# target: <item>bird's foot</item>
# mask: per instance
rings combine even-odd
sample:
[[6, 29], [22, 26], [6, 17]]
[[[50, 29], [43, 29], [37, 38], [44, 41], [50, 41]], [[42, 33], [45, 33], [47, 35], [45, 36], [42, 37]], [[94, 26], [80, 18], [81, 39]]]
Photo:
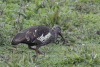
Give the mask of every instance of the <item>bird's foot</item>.
[[32, 57], [36, 58], [38, 56], [34, 55]]

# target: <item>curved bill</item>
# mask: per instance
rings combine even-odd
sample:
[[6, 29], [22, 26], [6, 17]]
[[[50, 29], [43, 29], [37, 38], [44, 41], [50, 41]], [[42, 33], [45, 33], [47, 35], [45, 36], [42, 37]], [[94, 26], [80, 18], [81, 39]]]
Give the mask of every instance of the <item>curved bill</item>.
[[61, 31], [59, 34], [62, 38], [64, 42], [65, 45], [65, 41], [64, 36], [63, 38]]

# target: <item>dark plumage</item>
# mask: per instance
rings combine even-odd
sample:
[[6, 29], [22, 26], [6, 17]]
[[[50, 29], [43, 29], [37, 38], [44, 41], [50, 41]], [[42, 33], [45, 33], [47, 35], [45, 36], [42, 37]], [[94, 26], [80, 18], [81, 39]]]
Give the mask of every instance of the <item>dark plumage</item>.
[[[37, 56], [39, 52], [40, 54], [42, 53], [38, 50], [40, 46], [42, 46], [50, 43], [54, 41], [57, 37], [57, 35], [60, 35], [63, 39], [65, 44], [65, 39], [63, 37], [61, 33], [61, 29], [59, 25], [52, 26], [54, 27], [51, 29], [46, 26], [42, 25], [34, 25], [32, 26], [31, 26], [23, 30], [16, 34], [12, 40], [11, 44], [14, 45], [16, 45], [20, 43], [24, 43], [28, 45], [28, 48], [36, 51], [36, 56]], [[35, 48], [31, 48], [31, 46], [36, 46], [36, 50]]]

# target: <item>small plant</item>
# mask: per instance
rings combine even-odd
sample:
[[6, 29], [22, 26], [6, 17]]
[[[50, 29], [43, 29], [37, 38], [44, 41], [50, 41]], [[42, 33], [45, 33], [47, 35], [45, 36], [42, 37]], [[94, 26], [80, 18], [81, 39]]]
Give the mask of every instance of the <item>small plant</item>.
[[12, 29], [8, 29], [12, 27], [9, 27], [9, 25], [6, 25], [5, 22], [1, 22], [0, 27], [1, 27], [0, 30], [0, 45], [6, 45], [10, 44], [11, 37]]

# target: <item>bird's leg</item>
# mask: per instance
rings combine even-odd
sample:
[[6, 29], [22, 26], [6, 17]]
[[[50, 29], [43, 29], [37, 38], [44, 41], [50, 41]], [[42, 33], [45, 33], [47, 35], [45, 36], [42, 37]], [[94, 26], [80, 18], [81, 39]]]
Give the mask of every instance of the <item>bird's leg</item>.
[[38, 50], [39, 55], [40, 54], [44, 54], [43, 53]]
[[[39, 51], [39, 50], [38, 48], [38, 53], [40, 54], [44, 54], [43, 53]], [[41, 44], [42, 47], [44, 44]], [[38, 47], [38, 46], [37, 45], [37, 47]], [[40, 47], [40, 46], [39, 45], [39, 47]]]
[[[32, 46], [28, 46], [29, 49], [37, 51], [35, 50], [37, 49], [30, 47]], [[38, 50], [38, 53], [41, 54], [43, 53]]]
[[38, 55], [38, 51], [40, 50], [38, 50], [40, 46], [36, 46], [36, 58]]
[[36, 49], [31, 47], [31, 46], [28, 45], [28, 48], [32, 50], [36, 50]]
[[38, 56], [38, 52], [40, 54], [44, 54], [43, 53], [39, 51], [39, 49], [40, 45], [37, 45], [36, 48], [36, 57]]

